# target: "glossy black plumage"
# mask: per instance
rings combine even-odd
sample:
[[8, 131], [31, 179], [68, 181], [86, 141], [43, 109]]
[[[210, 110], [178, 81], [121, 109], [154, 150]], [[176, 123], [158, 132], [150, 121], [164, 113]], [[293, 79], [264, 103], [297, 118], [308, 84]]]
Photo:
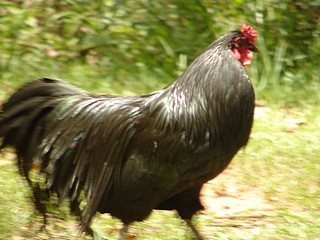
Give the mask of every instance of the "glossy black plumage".
[[[88, 93], [62, 80], [43, 78], [27, 84], [20, 89], [4, 104], [0, 117], [0, 135], [3, 139], [2, 147], [9, 145], [16, 147], [21, 172], [27, 177], [35, 161], [41, 161], [41, 171], [46, 175], [46, 188], [51, 192], [56, 192], [60, 199], [69, 198], [74, 212], [81, 216], [83, 226], [87, 229], [95, 212], [109, 213], [127, 223], [143, 220], [155, 209], [177, 210], [182, 218], [189, 219], [199, 210], [203, 208], [199, 200], [199, 193], [203, 184], [223, 171], [240, 148], [247, 144], [253, 120], [254, 104], [254, 91], [241, 63], [234, 57], [230, 47], [233, 39], [242, 36], [242, 32], [234, 31], [218, 39], [200, 54], [177, 80], [162, 90], [141, 96], [133, 97], [123, 97], [108, 95], [96, 95]], [[78, 206], [84, 195], [87, 202], [81, 214]], [[32, 184], [36, 201], [40, 202], [37, 185]], [[36, 203], [38, 209], [42, 211], [40, 206]]]

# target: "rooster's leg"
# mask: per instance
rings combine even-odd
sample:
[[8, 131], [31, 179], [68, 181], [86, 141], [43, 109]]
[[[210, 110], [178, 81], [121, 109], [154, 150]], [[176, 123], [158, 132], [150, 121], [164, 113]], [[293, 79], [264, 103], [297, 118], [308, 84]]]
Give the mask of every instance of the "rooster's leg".
[[128, 223], [123, 223], [123, 226], [121, 230], [120, 231], [120, 235], [119, 240], [127, 240], [128, 231], [129, 225]]
[[184, 219], [184, 220], [187, 224], [188, 226], [191, 230], [195, 236], [196, 239], [199, 240], [203, 240], [203, 238], [199, 232], [195, 227], [192, 222], [191, 219]]

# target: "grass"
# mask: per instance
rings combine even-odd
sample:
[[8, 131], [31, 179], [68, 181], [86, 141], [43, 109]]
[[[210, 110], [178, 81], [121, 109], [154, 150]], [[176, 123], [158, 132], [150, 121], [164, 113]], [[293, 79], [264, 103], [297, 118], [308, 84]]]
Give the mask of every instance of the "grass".
[[[67, 80], [89, 91], [97, 93], [104, 93], [124, 95], [134, 95], [147, 93], [164, 87], [165, 85], [174, 80], [169, 77], [158, 75], [155, 73], [140, 73], [132, 66], [132, 73], [126, 72], [117, 73], [116, 76], [109, 74], [114, 71], [103, 66], [86, 64], [76, 61], [72, 62], [47, 60], [42, 59], [42, 62], [36, 62], [31, 64], [25, 63], [21, 63], [18, 58], [17, 63], [13, 63], [9, 66], [0, 70], [0, 100], [7, 98], [16, 89], [26, 82], [43, 77], [59, 78]], [[119, 74], [122, 78], [118, 77]]]
[[[283, 108], [276, 105], [257, 108], [254, 126], [249, 145], [238, 154], [226, 172], [221, 175], [206, 187], [208, 193], [204, 195], [203, 199], [208, 209], [195, 217], [195, 223], [207, 239], [319, 239], [320, 233], [320, 180], [319, 176], [320, 168], [319, 158], [320, 154], [320, 121], [319, 106], [313, 104], [307, 107]], [[42, 221], [41, 216], [34, 212], [30, 199], [30, 192], [24, 180], [19, 176], [15, 165], [14, 154], [9, 151], [5, 151], [0, 154], [0, 206], [0, 239], [91, 239], [80, 234], [75, 218], [69, 215], [66, 204], [59, 210], [52, 208], [49, 218], [49, 224], [46, 231], [39, 231]], [[141, 223], [134, 223], [129, 233], [136, 239], [193, 239], [184, 223], [179, 220], [173, 212], [155, 211], [148, 220]], [[122, 223], [106, 214], [95, 217], [93, 224], [97, 239], [116, 239]], [[77, 77], [77, 68], [68, 72], [79, 84], [89, 89], [113, 88], [115, 93], [130, 94], [141, 85], [131, 85], [123, 91], [120, 85], [109, 80], [102, 82], [98, 80], [93, 84], [84, 81], [85, 77], [90, 76], [91, 72]], [[150, 80], [150, 86], [144, 86], [144, 90], [155, 87]], [[61, 77], [69, 77], [62, 72]]]
[[320, 164], [318, 160], [320, 155], [320, 136], [319, 131], [320, 127], [319, 108], [315, 106], [303, 109], [267, 109], [261, 116], [256, 118], [252, 139], [248, 148], [238, 156], [238, 161], [236, 164], [239, 168], [242, 184], [252, 186], [261, 191], [264, 195], [267, 201], [275, 207], [276, 213], [276, 218], [275, 239], [318, 239], [320, 232], [320, 203], [319, 199], [320, 193], [320, 180], [319, 176]]

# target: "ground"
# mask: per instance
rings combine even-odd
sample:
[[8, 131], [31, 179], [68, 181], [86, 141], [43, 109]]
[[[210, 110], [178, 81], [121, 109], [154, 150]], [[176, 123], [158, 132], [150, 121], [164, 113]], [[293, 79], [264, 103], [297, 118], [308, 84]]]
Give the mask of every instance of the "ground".
[[[320, 188], [320, 179], [318, 174], [320, 170], [320, 164], [316, 157], [320, 154], [320, 140], [319, 129], [320, 125], [318, 108], [302, 109], [286, 109], [258, 107], [255, 114], [255, 125], [248, 146], [239, 153], [227, 169], [215, 179], [205, 184], [201, 195], [201, 199], [206, 209], [195, 216], [194, 223], [206, 239], [256, 239], [282, 239], [286, 240], [301, 239], [320, 239]], [[16, 240], [33, 239], [91, 239], [79, 233], [79, 228], [74, 217], [69, 216], [66, 204], [62, 206], [62, 210], [51, 209], [49, 216], [49, 222], [46, 231], [39, 231], [42, 221], [41, 215], [35, 214], [30, 199], [30, 193], [25, 182], [18, 174], [15, 164], [15, 156], [10, 150], [0, 153], [0, 205], [0, 239], [12, 239]], [[130, 230], [130, 239], [192, 239], [190, 232], [183, 222], [179, 219], [173, 211], [155, 211], [147, 221], [133, 224]], [[117, 219], [112, 218], [107, 214], [96, 216], [93, 222], [93, 227], [95, 231], [95, 239], [117, 239], [118, 232], [122, 225]]]
[[244, 228], [254, 228], [255, 225], [266, 224], [270, 217], [274, 216], [274, 206], [264, 198], [263, 193], [257, 192], [254, 188], [246, 189], [242, 188], [240, 184], [236, 182], [236, 178], [234, 178], [232, 169], [228, 169], [221, 174], [216, 180], [209, 181], [204, 187], [201, 195], [202, 197], [202, 201], [206, 209], [206, 214], [214, 213], [217, 220], [217, 226], [219, 226], [219, 221], [221, 221], [220, 225], [225, 226], [227, 221], [236, 219], [241, 220], [239, 223], [229, 225], [229, 227]]
[[[243, 189], [237, 182], [232, 168], [229, 168], [217, 178], [205, 184], [201, 193], [201, 200], [205, 207], [205, 210], [199, 214], [202, 215], [215, 215], [215, 222], [201, 230], [206, 234], [211, 234], [209, 233], [218, 227], [224, 227], [240, 229], [251, 229], [251, 231], [259, 230], [259, 225], [270, 224], [270, 219], [273, 215], [274, 207], [265, 200], [262, 193], [258, 193], [253, 189]], [[0, 167], [4, 167], [11, 165], [15, 158], [15, 154], [8, 152], [1, 154], [5, 159], [0, 159]], [[76, 222], [67, 223], [69, 231], [72, 230], [76, 233], [79, 229]], [[117, 233], [121, 226], [117, 222], [116, 226], [108, 226], [107, 231]], [[63, 225], [63, 220], [55, 217], [50, 217], [49, 220], [55, 222], [54, 224]], [[21, 232], [34, 231], [33, 227], [27, 226], [23, 226], [20, 230]], [[17, 236], [12, 236], [12, 240], [23, 240], [30, 239], [29, 237]], [[46, 233], [39, 233], [41, 239], [46, 239]], [[58, 239], [59, 235], [55, 230], [54, 234], [53, 238]], [[38, 220], [35, 225], [40, 228], [40, 223]], [[131, 234], [131, 239], [135, 239], [135, 235]], [[138, 230], [139, 229], [134, 229], [133, 233]], [[31, 239], [38, 239], [36, 236]], [[110, 216], [105, 216], [106, 220]], [[61, 237], [65, 238], [64, 233]], [[81, 239], [83, 236], [79, 236]]]

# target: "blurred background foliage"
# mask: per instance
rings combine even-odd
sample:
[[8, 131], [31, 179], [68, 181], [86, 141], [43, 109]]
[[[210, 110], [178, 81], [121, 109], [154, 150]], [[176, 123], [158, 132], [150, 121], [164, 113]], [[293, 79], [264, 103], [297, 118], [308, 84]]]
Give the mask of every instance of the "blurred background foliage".
[[125, 0], [2, 0], [0, 4], [0, 84], [2, 97], [8, 96], [20, 83], [44, 76], [64, 78], [92, 91], [125, 94], [144, 93], [164, 86], [175, 79], [187, 66], [198, 53], [215, 39], [228, 31], [240, 28], [243, 23], [251, 24], [259, 33], [257, 45], [261, 52], [255, 55], [254, 63], [247, 70], [256, 88], [258, 98], [287, 105], [300, 104], [319, 103], [320, 11], [320, 0], [235, 0], [231, 1], [217, 0], [169, 0], [165, 1]]

